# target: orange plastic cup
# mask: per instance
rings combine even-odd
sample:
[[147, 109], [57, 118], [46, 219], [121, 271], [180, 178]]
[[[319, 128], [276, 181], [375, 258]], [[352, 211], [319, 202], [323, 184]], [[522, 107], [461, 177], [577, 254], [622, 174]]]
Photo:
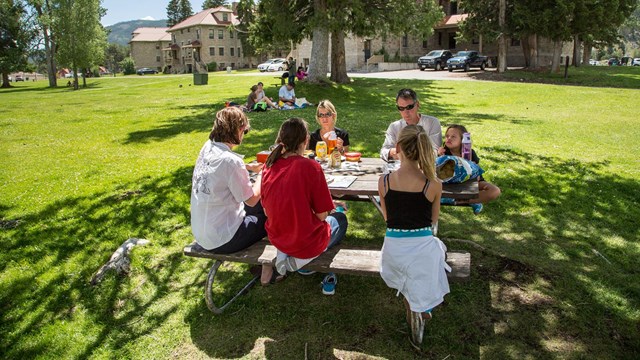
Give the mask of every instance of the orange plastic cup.
[[256, 160], [261, 163], [265, 163], [267, 159], [271, 152], [269, 151], [262, 151], [256, 154]]

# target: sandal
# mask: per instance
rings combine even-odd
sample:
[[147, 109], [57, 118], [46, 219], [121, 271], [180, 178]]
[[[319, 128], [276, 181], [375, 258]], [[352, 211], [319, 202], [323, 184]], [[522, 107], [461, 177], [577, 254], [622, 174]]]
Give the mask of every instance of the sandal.
[[283, 280], [286, 278], [286, 275], [281, 275], [276, 272], [274, 268], [271, 264], [263, 264], [262, 267], [261, 277], [260, 281], [262, 286], [267, 286], [271, 284], [274, 284]]

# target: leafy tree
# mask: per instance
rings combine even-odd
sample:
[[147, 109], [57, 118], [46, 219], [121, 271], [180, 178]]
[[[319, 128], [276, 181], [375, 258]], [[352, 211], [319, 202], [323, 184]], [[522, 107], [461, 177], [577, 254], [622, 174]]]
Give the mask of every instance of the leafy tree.
[[[59, 0], [53, 11], [54, 18], [53, 29], [56, 36], [57, 47], [56, 58], [59, 63], [72, 69], [74, 73], [74, 89], [78, 89], [78, 69], [85, 70], [102, 62], [106, 45], [106, 33], [100, 22], [105, 10], [100, 7], [100, 0]], [[83, 76], [84, 86], [86, 86], [86, 81]]]
[[129, 50], [127, 46], [122, 45], [114, 43], [109, 43], [105, 49], [104, 60], [105, 65], [111, 72], [115, 73], [120, 72], [120, 63], [128, 56]]
[[167, 26], [171, 27], [183, 21], [187, 18], [194, 14], [189, 0], [170, 0], [167, 6]]
[[26, 17], [26, 13], [23, 2], [19, 0], [0, 0], [0, 71], [2, 74], [2, 87], [9, 87], [11, 86], [8, 80], [9, 73], [13, 71], [23, 70], [27, 65], [27, 56], [30, 45], [34, 35], [31, 25]]
[[57, 49], [55, 38], [53, 32], [52, 25], [54, 21], [53, 16], [53, 11], [52, 0], [27, 0], [29, 4], [33, 9], [33, 12], [37, 15], [36, 19], [39, 45], [44, 48], [46, 61], [47, 73], [50, 87], [57, 87], [57, 67], [55, 58], [55, 54]]
[[214, 8], [225, 5], [227, 1], [225, 0], [206, 0], [203, 2], [202, 9], [204, 10], [212, 8]]
[[126, 57], [126, 58], [122, 60], [119, 64], [123, 71], [124, 75], [128, 75], [135, 74], [135, 63], [132, 57]]
[[312, 38], [312, 49], [309, 80], [313, 82], [322, 81], [327, 71], [328, 38], [330, 34], [332, 43], [331, 52], [331, 79], [339, 83], [347, 83], [344, 39], [346, 35], [367, 36], [390, 34], [406, 34], [426, 36], [431, 33], [434, 24], [442, 18], [442, 14], [433, 1], [397, 0], [392, 1], [374, 0], [354, 0], [346, 2], [341, 0], [296, 1], [262, 0], [259, 4], [255, 22], [249, 26], [249, 39], [258, 50], [267, 50], [271, 47], [289, 43], [298, 43], [304, 38]]

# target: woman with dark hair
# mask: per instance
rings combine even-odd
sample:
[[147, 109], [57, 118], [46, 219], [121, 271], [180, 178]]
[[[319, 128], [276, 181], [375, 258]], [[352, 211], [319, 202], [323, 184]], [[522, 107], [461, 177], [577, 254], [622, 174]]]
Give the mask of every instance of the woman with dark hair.
[[254, 185], [250, 183], [248, 171], [260, 172], [263, 164], [245, 165], [241, 156], [231, 150], [240, 144], [250, 128], [248, 119], [241, 109], [234, 107], [227, 107], [217, 112], [209, 139], [202, 148], [195, 165], [192, 180], [191, 205], [191, 228], [197, 243], [207, 250], [222, 254], [233, 253], [248, 247], [266, 236], [265, 226], [266, 218], [260, 202], [260, 173]]
[[[309, 274], [309, 271], [299, 270], [329, 248], [339, 243], [345, 235], [347, 227], [347, 218], [343, 212], [333, 212], [334, 206], [321, 166], [315, 161], [305, 157], [304, 152], [309, 141], [307, 123], [299, 118], [290, 118], [281, 125], [276, 142], [276, 146], [267, 159], [263, 173], [262, 184], [263, 196], [262, 200], [265, 212], [269, 216], [266, 227], [270, 242], [277, 248], [276, 271], [283, 276], [288, 271], [297, 271], [303, 274]], [[331, 273], [323, 279], [323, 294], [334, 295], [337, 277]], [[263, 266], [263, 279], [269, 279], [268, 269]]]

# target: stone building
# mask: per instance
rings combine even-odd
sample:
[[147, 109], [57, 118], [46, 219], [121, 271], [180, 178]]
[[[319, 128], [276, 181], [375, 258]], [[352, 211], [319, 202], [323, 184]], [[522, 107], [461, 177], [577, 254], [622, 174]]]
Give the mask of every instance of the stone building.
[[148, 67], [156, 70], [160, 72], [164, 68], [163, 49], [169, 46], [171, 38], [169, 33], [167, 33], [168, 28], [154, 27], [141, 27], [133, 31], [132, 38], [129, 43], [131, 52], [131, 56], [134, 60], [136, 68]]
[[215, 62], [219, 70], [227, 67], [240, 68], [245, 66], [245, 59], [243, 54], [241, 42], [236, 31], [230, 27], [239, 23], [235, 14], [232, 10], [225, 7], [218, 7], [201, 11], [167, 30], [170, 35], [170, 43], [164, 49], [164, 64], [170, 73], [178, 73], [207, 72], [207, 64]]

